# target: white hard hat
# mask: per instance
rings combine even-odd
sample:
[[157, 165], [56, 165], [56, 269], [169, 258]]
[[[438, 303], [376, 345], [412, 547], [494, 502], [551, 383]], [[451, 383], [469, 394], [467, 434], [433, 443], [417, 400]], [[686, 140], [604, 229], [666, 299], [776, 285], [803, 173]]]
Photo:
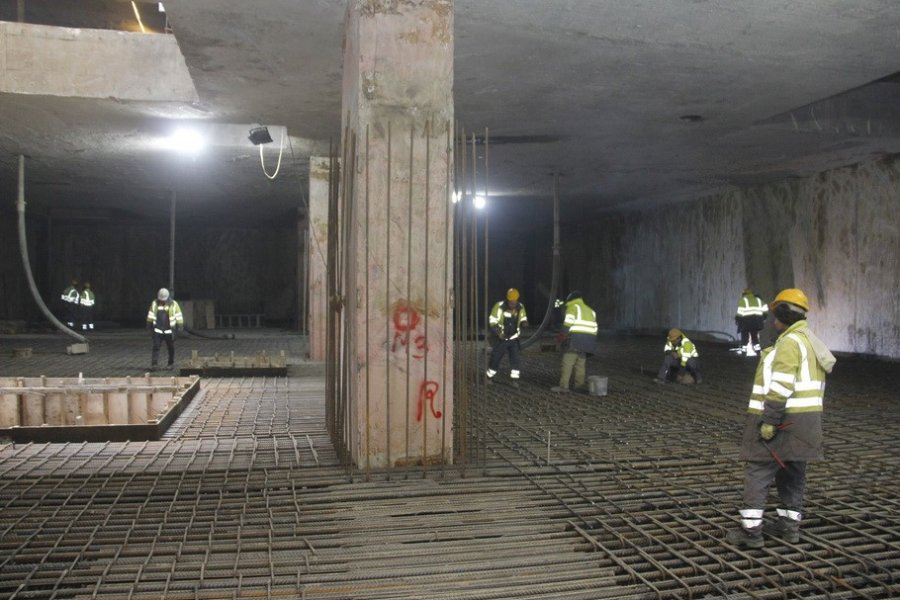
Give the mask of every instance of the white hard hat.
[[160, 288], [157, 295], [157, 299], [160, 301], [166, 301], [169, 299], [170, 293], [169, 295], [169, 290], [165, 288]]

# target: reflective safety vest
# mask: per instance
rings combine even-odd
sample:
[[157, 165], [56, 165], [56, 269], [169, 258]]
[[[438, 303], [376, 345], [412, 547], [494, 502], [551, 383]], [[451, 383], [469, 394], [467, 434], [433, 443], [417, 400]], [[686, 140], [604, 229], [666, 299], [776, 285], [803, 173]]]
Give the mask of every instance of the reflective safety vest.
[[[826, 374], [834, 365], [834, 357], [810, 331], [804, 319], [783, 330], [773, 347], [764, 349], [758, 364], [746, 416], [740, 454], [742, 460], [771, 462], [773, 451], [784, 461], [815, 461], [824, 459], [822, 427], [824, 390]], [[779, 427], [774, 438], [766, 443], [760, 442], [759, 427], [762, 421]]]
[[752, 294], [743, 294], [738, 303], [736, 315], [738, 318], [747, 317], [765, 317], [768, 311], [767, 305], [758, 297]]
[[527, 317], [524, 305], [518, 302], [516, 309], [511, 309], [508, 305], [507, 301], [500, 301], [495, 304], [489, 316], [489, 327], [497, 332], [500, 339], [509, 340], [517, 339], [521, 332], [521, 327], [523, 323], [527, 321]]
[[78, 304], [79, 302], [79, 292], [76, 287], [70, 285], [70, 286], [65, 289], [60, 298], [65, 302], [69, 303]]
[[748, 408], [748, 413], [759, 415], [763, 414], [767, 404], [773, 417], [777, 418], [776, 423], [780, 422], [781, 415], [787, 413], [822, 412], [825, 383], [825, 371], [818, 361], [807, 334], [807, 321], [799, 321], [786, 329], [779, 337], [774, 346], [763, 350], [755, 377], [753, 389]]
[[699, 357], [699, 355], [694, 344], [686, 336], [682, 336], [681, 341], [677, 346], [668, 340], [663, 350], [667, 353], [675, 351], [679, 354], [682, 366], [686, 366], [689, 359]]
[[582, 300], [579, 296], [570, 300], [565, 303], [566, 310], [563, 325], [567, 330], [568, 336], [568, 342], [565, 352], [576, 352], [591, 355], [597, 353], [597, 340], [598, 326], [595, 311]]
[[566, 312], [563, 326], [567, 328], [570, 335], [578, 333], [588, 334], [592, 336], [596, 336], [598, 329], [595, 311], [591, 308], [580, 298], [574, 298], [566, 303]]
[[[152, 324], [157, 333], [169, 334], [172, 333], [172, 327], [179, 327], [183, 326], [184, 321], [182, 312], [179, 305], [176, 301], [171, 300], [166, 303], [160, 303], [155, 299], [151, 304], [147, 317], [147, 323]], [[159, 311], [165, 313], [168, 323], [159, 323], [159, 327], [157, 327], [158, 315]]]
[[82, 291], [80, 302], [82, 306], [87, 307], [93, 307], [95, 303], [95, 295], [92, 290], [86, 289]]

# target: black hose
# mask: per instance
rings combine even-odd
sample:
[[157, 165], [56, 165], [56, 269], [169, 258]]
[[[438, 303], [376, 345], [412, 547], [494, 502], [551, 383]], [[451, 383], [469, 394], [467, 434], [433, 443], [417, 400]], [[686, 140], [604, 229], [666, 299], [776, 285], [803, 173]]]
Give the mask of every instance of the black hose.
[[521, 343], [521, 348], [526, 348], [537, 342], [550, 323], [553, 313], [556, 308], [556, 301], [559, 278], [560, 262], [559, 217], [558, 174], [556, 174], [554, 180], [554, 197], [553, 201], [554, 217], [553, 265], [552, 270], [551, 287], [549, 293], [548, 305], [542, 321], [536, 331], [526, 340]]
[[36, 303], [48, 320], [59, 330], [80, 342], [87, 344], [88, 339], [67, 327], [54, 316], [43, 301], [38, 290], [32, 274], [28, 253], [26, 236], [25, 215], [24, 184], [24, 169], [25, 159], [24, 155], [19, 155], [18, 198], [17, 202], [18, 220], [19, 248], [30, 289]]
[[192, 329], [185, 326], [184, 331], [188, 333], [197, 337], [208, 339], [235, 339], [235, 334], [231, 333], [226, 334], [212, 335], [204, 334]]

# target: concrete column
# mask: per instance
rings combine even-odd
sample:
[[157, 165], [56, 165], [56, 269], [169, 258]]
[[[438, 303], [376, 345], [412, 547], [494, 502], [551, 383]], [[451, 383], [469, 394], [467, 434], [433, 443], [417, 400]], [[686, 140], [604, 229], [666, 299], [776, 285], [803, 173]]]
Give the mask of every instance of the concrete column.
[[342, 178], [345, 217], [349, 222], [341, 237], [347, 258], [343, 320], [347, 343], [349, 442], [351, 456], [359, 468], [452, 462], [453, 379], [451, 286], [452, 282], [452, 219], [449, 208], [452, 167], [453, 81], [453, 0], [356, 0], [348, 6], [345, 37], [343, 106], [345, 139], [343, 153], [355, 163], [346, 167], [349, 176]]
[[328, 237], [328, 216], [330, 160], [326, 157], [310, 157], [310, 166], [308, 264], [309, 296], [308, 301], [308, 327], [310, 359], [314, 361], [324, 361], [326, 346], [327, 288], [326, 280]]

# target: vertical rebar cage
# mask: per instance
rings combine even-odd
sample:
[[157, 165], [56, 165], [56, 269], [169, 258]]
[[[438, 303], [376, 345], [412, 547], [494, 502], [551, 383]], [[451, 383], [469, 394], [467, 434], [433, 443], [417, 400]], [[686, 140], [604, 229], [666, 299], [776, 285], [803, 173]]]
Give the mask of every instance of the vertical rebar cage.
[[469, 203], [453, 202], [467, 171], [454, 165], [455, 146], [467, 144], [463, 134], [457, 139], [452, 124], [427, 121], [420, 125], [386, 123], [367, 126], [361, 133], [345, 129], [340, 159], [332, 152], [329, 192], [328, 246], [326, 372], [327, 424], [339, 456], [348, 469], [415, 468], [426, 470], [453, 464], [464, 466], [483, 460], [483, 454], [469, 438], [469, 381], [473, 381], [478, 358], [456, 362], [454, 356], [476, 356], [465, 345], [478, 342], [478, 314], [487, 308], [479, 305], [479, 255], [476, 219]]

